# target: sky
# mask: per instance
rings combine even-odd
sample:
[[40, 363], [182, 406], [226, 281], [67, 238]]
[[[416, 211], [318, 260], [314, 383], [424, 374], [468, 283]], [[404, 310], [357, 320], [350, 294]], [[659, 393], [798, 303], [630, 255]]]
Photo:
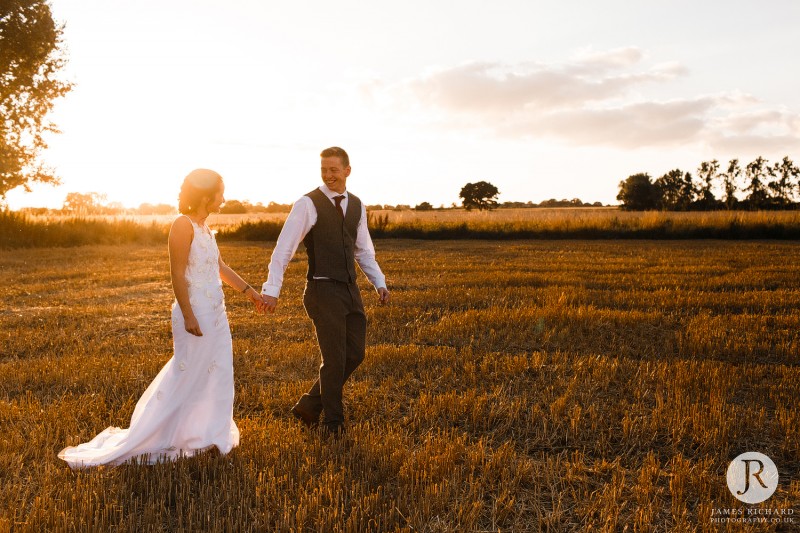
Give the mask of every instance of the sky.
[[800, 94], [795, 66], [800, 44], [800, 2], [793, 0], [748, 1], [622, 0], [565, 1], [511, 0], [306, 1], [238, 0], [52, 0], [54, 18], [65, 25], [63, 37], [68, 63], [61, 76], [75, 85], [73, 91], [58, 101], [50, 117], [62, 133], [48, 137], [49, 147], [41, 157], [62, 178], [61, 186], [34, 185], [32, 194], [15, 189], [6, 197], [11, 208], [30, 206], [60, 207], [68, 192], [105, 194], [107, 201], [135, 207], [142, 203], [175, 203], [181, 180], [194, 168], [213, 168], [225, 178], [227, 199], [289, 203], [319, 185], [319, 151], [337, 145], [349, 152], [352, 169], [347, 188], [368, 204], [451, 205], [465, 183], [486, 180], [500, 188], [500, 202], [572, 198], [614, 204], [620, 180], [640, 171], [655, 177], [675, 168], [693, 172], [703, 160], [800, 159]]

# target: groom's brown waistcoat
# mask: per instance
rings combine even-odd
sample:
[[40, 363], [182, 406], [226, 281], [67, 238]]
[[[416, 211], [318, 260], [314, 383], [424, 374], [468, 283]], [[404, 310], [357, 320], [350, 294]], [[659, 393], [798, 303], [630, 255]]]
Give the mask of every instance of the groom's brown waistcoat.
[[308, 256], [308, 266], [307, 279], [311, 280], [315, 277], [322, 277], [348, 283], [355, 282], [356, 276], [354, 255], [356, 235], [362, 212], [361, 202], [355, 195], [348, 193], [348, 204], [344, 219], [330, 199], [318, 188], [306, 194], [313, 201], [317, 214], [317, 221], [303, 240]]

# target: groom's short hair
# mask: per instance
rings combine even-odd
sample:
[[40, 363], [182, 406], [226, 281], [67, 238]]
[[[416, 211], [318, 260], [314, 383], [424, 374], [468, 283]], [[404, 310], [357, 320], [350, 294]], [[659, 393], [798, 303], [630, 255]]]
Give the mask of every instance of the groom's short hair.
[[325, 149], [321, 152], [320, 157], [339, 157], [342, 163], [344, 168], [350, 166], [348, 153], [343, 149], [339, 147], [331, 147]]

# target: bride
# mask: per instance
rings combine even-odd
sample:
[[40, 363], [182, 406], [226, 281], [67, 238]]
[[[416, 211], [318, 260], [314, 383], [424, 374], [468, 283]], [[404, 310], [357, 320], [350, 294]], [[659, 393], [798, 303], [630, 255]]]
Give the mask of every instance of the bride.
[[172, 283], [175, 299], [172, 309], [173, 355], [145, 391], [135, 407], [128, 429], [109, 427], [88, 442], [64, 449], [57, 455], [73, 468], [120, 464], [132, 459], [151, 464], [192, 455], [215, 446], [223, 455], [239, 444], [239, 431], [232, 417], [234, 393], [231, 334], [226, 313], [221, 281], [244, 293], [258, 308], [262, 301], [259, 293], [222, 261], [214, 236], [204, 221], [210, 213], [217, 212], [224, 201], [224, 185], [220, 175], [206, 168], [191, 171], [184, 181], [179, 196], [179, 211], [183, 214], [174, 220], [169, 235], [169, 251]]

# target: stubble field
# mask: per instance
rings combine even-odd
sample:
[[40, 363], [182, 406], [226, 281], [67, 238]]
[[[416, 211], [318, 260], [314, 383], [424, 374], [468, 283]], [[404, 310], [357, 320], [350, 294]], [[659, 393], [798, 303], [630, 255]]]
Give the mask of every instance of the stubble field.
[[[345, 389], [349, 431], [342, 440], [329, 441], [300, 426], [287, 411], [314, 379], [319, 361], [312, 328], [301, 306], [304, 254], [291, 263], [278, 313], [267, 317], [253, 313], [240, 293], [225, 289], [233, 331], [236, 398], [234, 417], [241, 431], [241, 446], [225, 457], [212, 453], [171, 464], [73, 472], [55, 456], [62, 447], [87, 440], [109, 425], [126, 427], [137, 398], [171, 355], [169, 308], [171, 303], [166, 246], [134, 245], [0, 251], [4, 283], [0, 287], [0, 530], [31, 531], [655, 531], [788, 531], [800, 524], [800, 334], [800, 244], [792, 242], [658, 241], [436, 241], [378, 240], [375, 247], [395, 298], [390, 306], [380, 307], [362, 278], [370, 326], [366, 360]], [[724, 482], [728, 462], [744, 451], [764, 452], [777, 464], [782, 479], [776, 493], [763, 504], [748, 506], [733, 498]], [[272, 244], [222, 243], [223, 258], [254, 285], [263, 281]], [[711, 521], [717, 509], [760, 508], [793, 509], [795, 524], [719, 524]]]

